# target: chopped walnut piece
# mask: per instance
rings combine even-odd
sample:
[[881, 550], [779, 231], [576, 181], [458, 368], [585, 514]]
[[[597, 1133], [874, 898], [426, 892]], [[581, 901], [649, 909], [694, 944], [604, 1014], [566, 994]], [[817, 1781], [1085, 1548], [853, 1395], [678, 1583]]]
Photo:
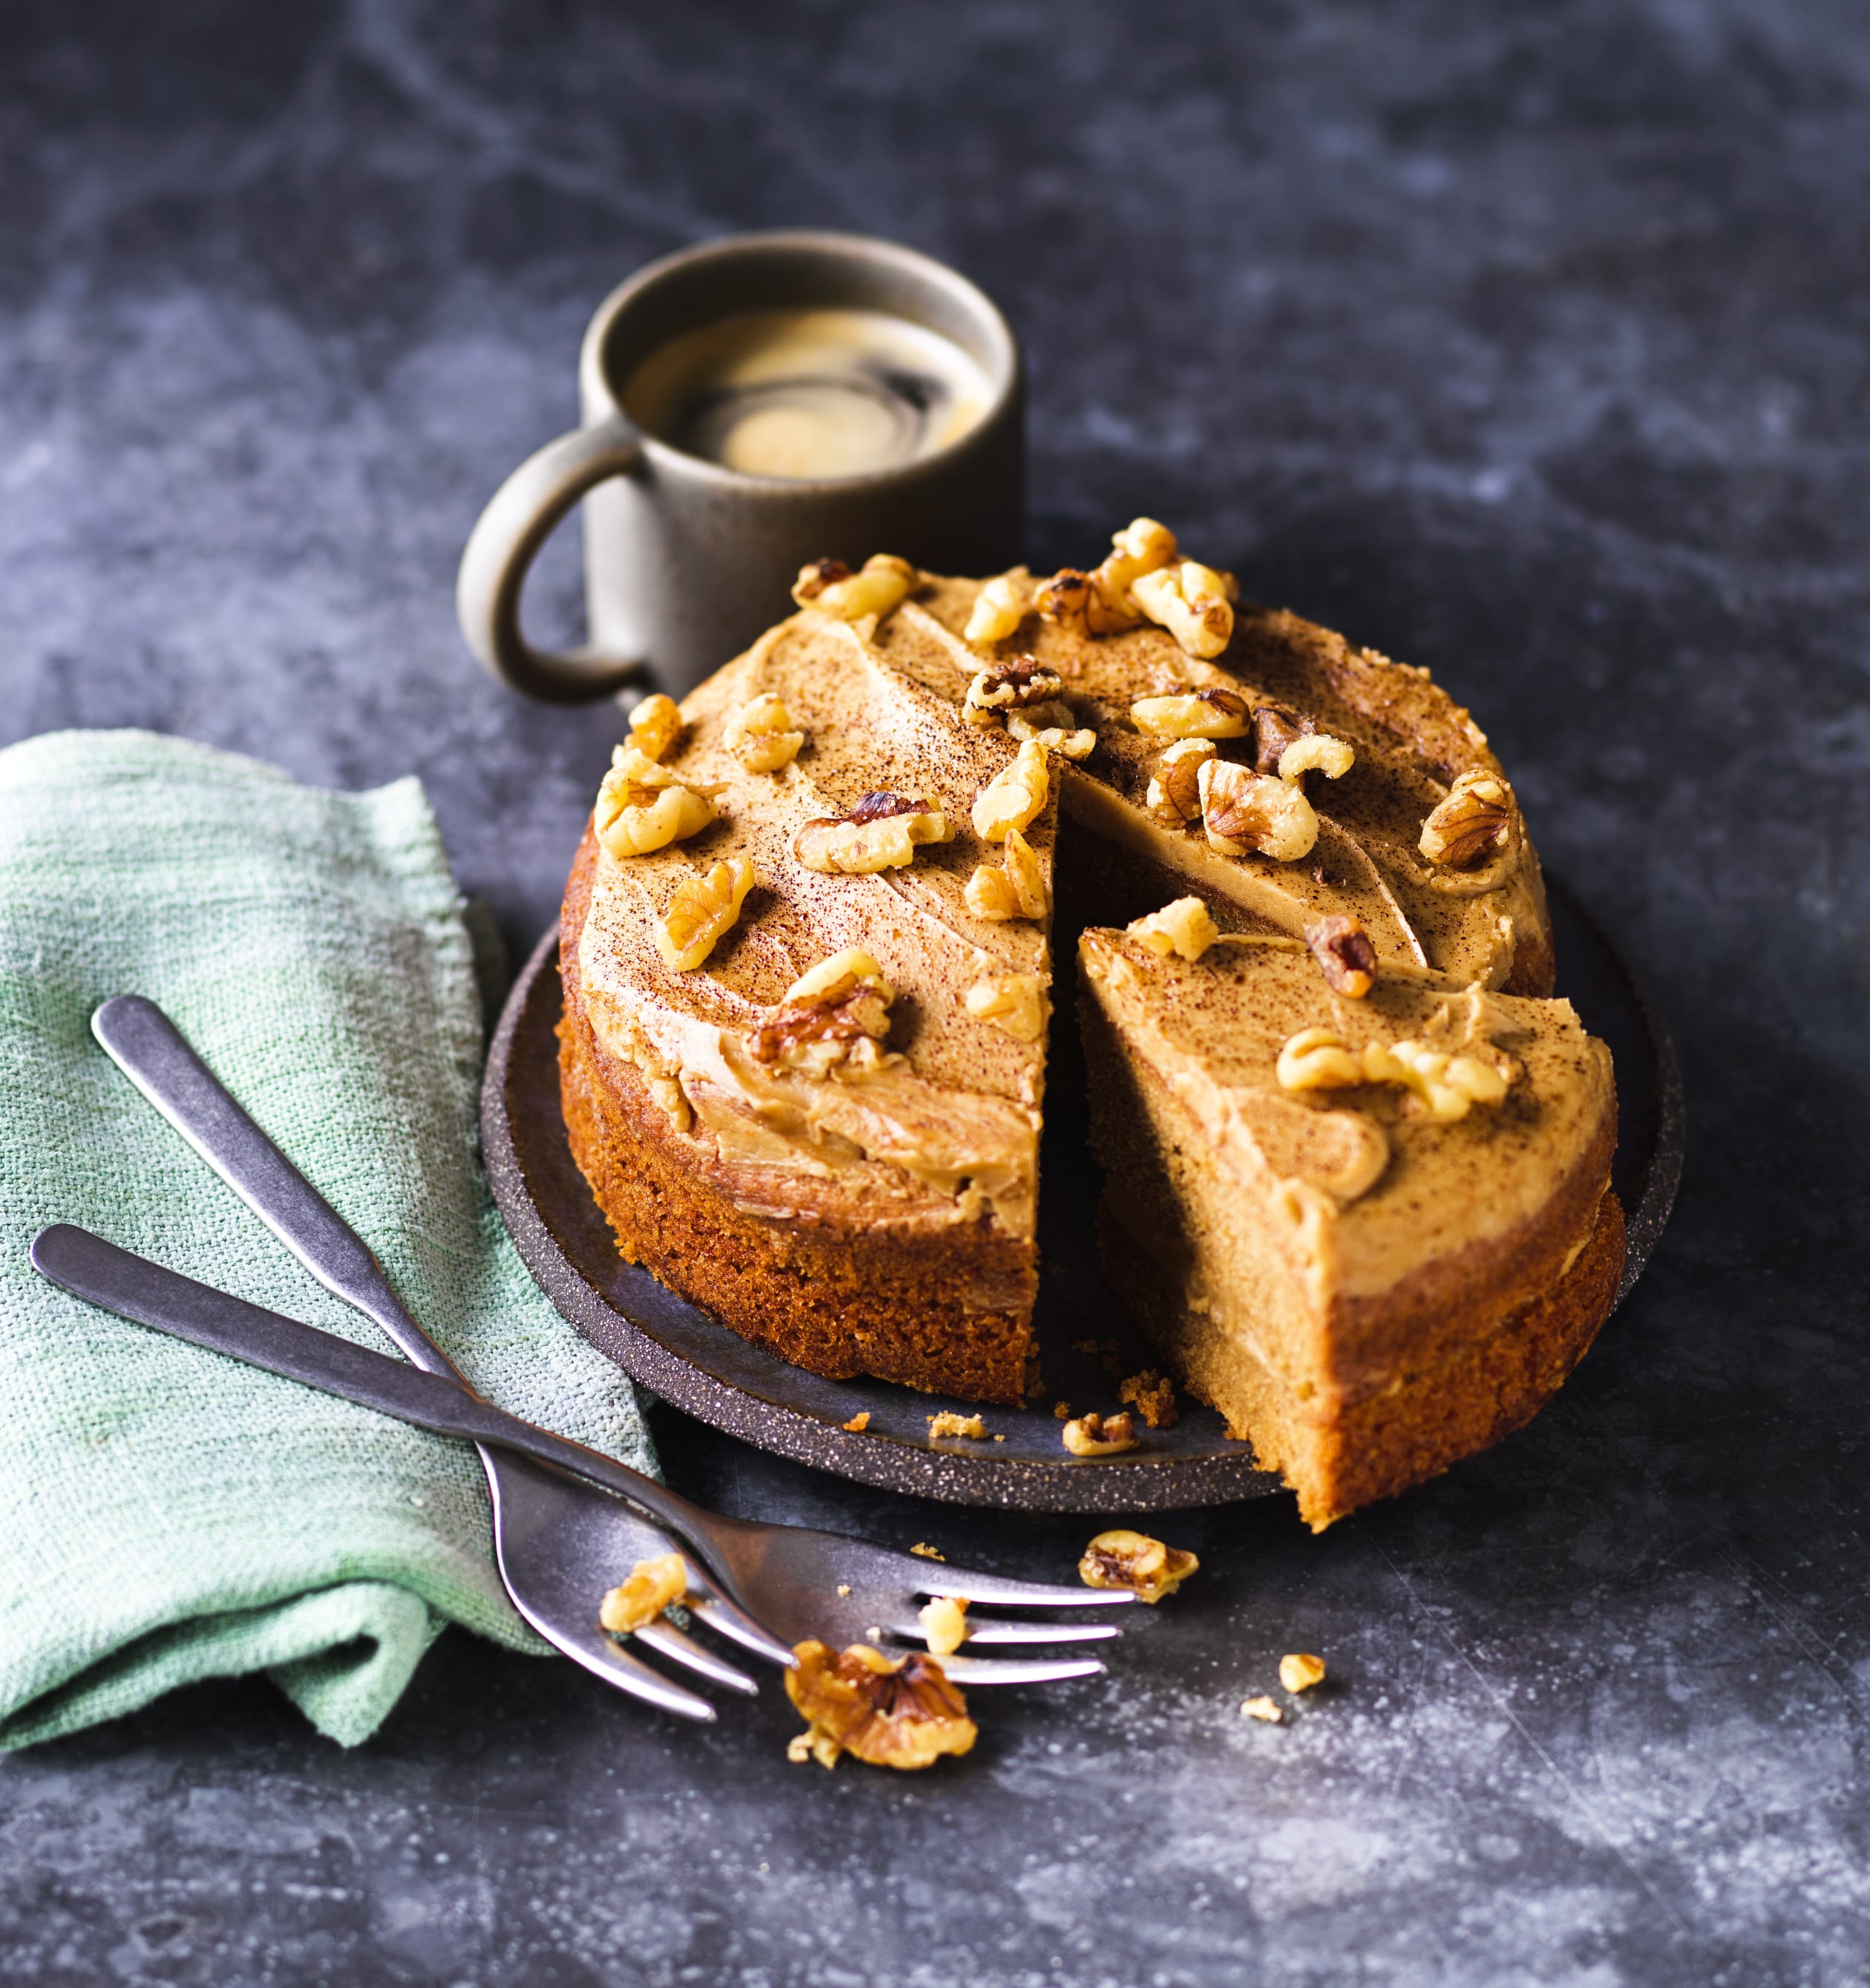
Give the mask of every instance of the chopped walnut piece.
[[1281, 754], [1277, 769], [1279, 778], [1289, 783], [1298, 780], [1307, 772], [1318, 769], [1335, 781], [1349, 771], [1355, 762], [1353, 747], [1331, 735], [1313, 732], [1293, 741]]
[[930, 1654], [937, 1658], [947, 1657], [959, 1649], [966, 1638], [966, 1600], [937, 1597], [918, 1611], [918, 1621], [927, 1641]]
[[1308, 716], [1296, 714], [1283, 706], [1269, 704], [1254, 707], [1251, 715], [1254, 741], [1254, 770], [1264, 776], [1278, 773], [1285, 751], [1302, 737], [1315, 732], [1315, 722]]
[[752, 864], [743, 857], [716, 864], [705, 876], [692, 877], [677, 885], [656, 928], [658, 948], [665, 964], [673, 970], [688, 972], [704, 962], [714, 946], [737, 923], [744, 898], [759, 881]]
[[1028, 607], [1026, 598], [1017, 583], [1008, 576], [1000, 576], [985, 581], [974, 599], [964, 637], [969, 644], [992, 644], [1005, 639], [1016, 633]]
[[821, 961], [794, 982], [782, 998], [785, 1005], [835, 1005], [862, 989], [878, 994], [885, 1006], [894, 999], [894, 991], [873, 957], [862, 948], [849, 947]]
[[868, 559], [861, 571], [854, 573], [842, 562], [825, 558], [802, 566], [792, 591], [795, 602], [851, 623], [873, 616], [880, 618], [893, 611], [920, 582], [920, 574], [907, 562], [893, 555], [877, 554]]
[[1044, 1035], [1051, 1009], [1045, 978], [1035, 975], [1004, 975], [987, 977], [967, 989], [964, 1002], [969, 1014], [979, 1019], [992, 1021], [1017, 1040], [1035, 1042]]
[[1065, 1446], [1075, 1456], [1090, 1456], [1115, 1454], [1135, 1447], [1138, 1440], [1133, 1417], [1127, 1412], [1106, 1418], [1094, 1412], [1066, 1421], [1061, 1433]]
[[1208, 738], [1185, 738], [1170, 746], [1161, 756], [1148, 786], [1146, 803], [1151, 816], [1164, 827], [1178, 830], [1198, 820], [1202, 813], [1198, 778], [1202, 763], [1216, 756], [1216, 747]]
[[1188, 654], [1208, 659], [1223, 653], [1232, 637], [1234, 619], [1229, 577], [1194, 561], [1183, 561], [1178, 566], [1143, 574], [1133, 583], [1128, 598], [1151, 620], [1166, 627]]
[[1513, 839], [1516, 805], [1509, 786], [1496, 774], [1471, 769], [1457, 776], [1446, 796], [1431, 812], [1424, 823], [1418, 844], [1422, 854], [1432, 863], [1447, 868], [1464, 870], [1476, 867], [1485, 860], [1507, 854]]
[[964, 716], [968, 723], [986, 727], [1008, 712], [1052, 703], [1061, 697], [1064, 683], [1056, 672], [1041, 664], [1031, 655], [1020, 655], [977, 672], [970, 681], [964, 702]]
[[933, 1545], [924, 1542], [918, 1542], [913, 1544], [910, 1549], [911, 1554], [937, 1561], [945, 1561], [945, 1555]]
[[1270, 1696], [1261, 1696], [1244, 1701], [1240, 1708], [1241, 1713], [1246, 1716], [1263, 1723], [1278, 1723], [1284, 1722], [1284, 1714], [1281, 1708]]
[[795, 759], [805, 742], [805, 733], [792, 728], [792, 720], [785, 703], [777, 693], [768, 691], [758, 695], [734, 712], [726, 732], [726, 746], [750, 772], [775, 773]]
[[1244, 766], [1218, 759], [1204, 762], [1199, 769], [1198, 785], [1207, 840], [1217, 852], [1236, 857], [1257, 852], [1282, 862], [1296, 861], [1311, 852], [1318, 837], [1318, 818], [1301, 786], [1254, 773]]
[[1106, 602], [1121, 604], [1129, 611], [1132, 624], [1141, 617], [1130, 596], [1136, 583], [1144, 576], [1170, 566], [1178, 557], [1176, 535], [1156, 520], [1139, 516], [1112, 537], [1112, 550], [1091, 576]]
[[598, 840], [607, 853], [619, 860], [653, 852], [697, 833], [716, 819], [715, 806], [710, 797], [674, 782], [664, 769], [644, 760], [635, 748], [619, 747], [616, 762], [602, 782], [592, 819]]
[[1161, 909], [1132, 921], [1126, 930], [1155, 954], [1165, 958], [1173, 953], [1190, 962], [1197, 961], [1220, 936], [1209, 911], [1201, 900], [1191, 895], [1173, 901]]
[[1043, 810], [1049, 794], [1049, 770], [1045, 748], [1034, 740], [1021, 744], [1014, 759], [976, 794], [971, 812], [974, 832], [984, 841], [1001, 841], [1013, 830], [1025, 830]]
[[1327, 1674], [1325, 1661], [1315, 1654], [1295, 1653], [1282, 1656], [1278, 1667], [1281, 1685], [1294, 1696], [1311, 1689], [1321, 1682]]
[[1044, 918], [1051, 909], [1050, 894], [1044, 870], [1038, 856], [1018, 830], [1012, 830], [1007, 837], [1002, 866], [978, 865], [964, 888], [964, 902], [976, 915], [995, 921]]
[[1153, 1368], [1119, 1380], [1117, 1390], [1119, 1401], [1133, 1406], [1151, 1429], [1171, 1427], [1180, 1419], [1173, 1381]]
[[648, 761], [660, 762], [683, 730], [683, 721], [676, 701], [664, 693], [654, 693], [641, 699], [631, 711], [629, 720], [633, 744]]
[[851, 947], [828, 958], [796, 981], [778, 1006], [744, 1038], [748, 1053], [758, 1062], [848, 1077], [867, 1077], [886, 1061], [879, 1045], [888, 1033], [894, 990], [869, 952]]
[[784, 1675], [788, 1696], [809, 1724], [788, 1746], [788, 1759], [815, 1759], [829, 1769], [844, 1751], [870, 1764], [909, 1770], [925, 1768], [943, 1754], [965, 1754], [978, 1736], [960, 1692], [947, 1679], [938, 1659], [917, 1652], [893, 1662], [870, 1645], [855, 1643], [835, 1657], [824, 1642], [814, 1638], [795, 1646], [800, 1664]]
[[603, 1597], [599, 1611], [599, 1625], [613, 1635], [627, 1635], [646, 1626], [660, 1616], [667, 1608], [683, 1600], [690, 1586], [688, 1570], [683, 1555], [673, 1552], [639, 1560], [626, 1581]]
[[1336, 913], [1315, 923], [1306, 930], [1305, 938], [1329, 986], [1336, 992], [1355, 1000], [1366, 998], [1375, 984], [1378, 963], [1375, 948], [1362, 924], [1354, 915]]
[[1093, 574], [1077, 569], [1063, 568], [1039, 585], [1033, 601], [1041, 617], [1080, 637], [1096, 638], [1137, 627], [1143, 617], [1129, 600], [1112, 600]]
[[1386, 1050], [1374, 1043], [1367, 1046], [1363, 1057], [1368, 1080], [1396, 1084], [1411, 1091], [1432, 1123], [1450, 1124], [1465, 1118], [1474, 1104], [1497, 1104], [1504, 1100], [1519, 1067], [1510, 1059], [1504, 1070], [1497, 1063], [1467, 1054], [1449, 1055], [1416, 1040], [1398, 1041]]
[[1211, 739], [1241, 736], [1248, 728], [1247, 701], [1236, 691], [1213, 685], [1201, 690], [1138, 699], [1131, 705], [1129, 715], [1138, 732], [1148, 737], [1167, 740], [1200, 738]]
[[[864, 1410], [840, 1425], [845, 1432], [852, 1433], [861, 1433], [867, 1431], [871, 1418], [871, 1412]], [[840, 1592], [848, 1592], [848, 1589], [841, 1589]]]
[[[1023, 712], [1009, 712], [1005, 725], [1008, 735], [1022, 743], [1031, 741], [1075, 762], [1084, 761], [1095, 749], [1098, 737], [1094, 729], [1058, 724], [1035, 726]], [[1065, 712], [1063, 705], [1054, 705], [1053, 711]]]
[[987, 1440], [987, 1432], [980, 1414], [964, 1416], [956, 1412], [942, 1412], [927, 1418], [930, 1439], [967, 1438], [980, 1440]]
[[1313, 1027], [1295, 1033], [1282, 1046], [1276, 1063], [1276, 1078], [1281, 1088], [1289, 1091], [1354, 1087], [1367, 1081], [1362, 1059], [1348, 1049], [1337, 1035], [1327, 1028]]
[[1078, 1564], [1079, 1577], [1087, 1586], [1099, 1588], [1129, 1588], [1150, 1606], [1176, 1591], [1183, 1581], [1200, 1568], [1197, 1557], [1191, 1552], [1171, 1548], [1150, 1536], [1122, 1528], [1101, 1533], [1089, 1543]]
[[953, 840], [957, 832], [943, 811], [929, 798], [881, 792], [866, 794], [845, 817], [818, 817], [803, 824], [793, 840], [794, 854], [805, 867], [828, 874], [859, 874], [905, 867], [913, 861], [917, 846]]

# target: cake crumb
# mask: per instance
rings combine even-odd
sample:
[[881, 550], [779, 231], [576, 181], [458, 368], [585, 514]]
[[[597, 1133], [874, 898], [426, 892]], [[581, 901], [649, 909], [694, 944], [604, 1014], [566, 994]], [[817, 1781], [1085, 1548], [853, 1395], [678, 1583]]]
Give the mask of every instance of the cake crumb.
[[1278, 1723], [1284, 1722], [1284, 1714], [1278, 1705], [1270, 1697], [1261, 1696], [1246, 1699], [1240, 1708], [1243, 1716], [1264, 1723]]
[[1061, 1421], [1066, 1421], [1071, 1418], [1071, 1405], [1067, 1400], [1059, 1400], [1055, 1403], [1053, 1412], [1055, 1418]]
[[965, 1601], [940, 1597], [930, 1601], [919, 1611], [918, 1620], [931, 1655], [943, 1658], [959, 1649], [966, 1638]]
[[1004, 1442], [1007, 1439], [1004, 1434], [999, 1433], [994, 1433], [991, 1439], [997, 1442]]
[[921, 1541], [912, 1545], [910, 1550], [912, 1554], [937, 1561], [945, 1561], [945, 1555], [933, 1545]]
[[1311, 1689], [1324, 1679], [1327, 1668], [1322, 1658], [1311, 1653], [1294, 1653], [1283, 1656], [1278, 1666], [1281, 1685], [1288, 1692], [1295, 1695]]
[[852, 1593], [851, 1584], [841, 1583], [837, 1585], [836, 1592], [840, 1598], [846, 1598]]
[[978, 1413], [966, 1417], [954, 1412], [943, 1412], [927, 1418], [931, 1438], [954, 1437], [984, 1440], [987, 1434], [983, 1419]]
[[1119, 1381], [1118, 1389], [1119, 1401], [1135, 1406], [1148, 1426], [1153, 1429], [1171, 1426], [1179, 1419], [1173, 1381], [1155, 1369], [1147, 1369]]
[[871, 1419], [870, 1412], [866, 1411], [860, 1412], [841, 1425], [846, 1432], [861, 1433], [867, 1430]]

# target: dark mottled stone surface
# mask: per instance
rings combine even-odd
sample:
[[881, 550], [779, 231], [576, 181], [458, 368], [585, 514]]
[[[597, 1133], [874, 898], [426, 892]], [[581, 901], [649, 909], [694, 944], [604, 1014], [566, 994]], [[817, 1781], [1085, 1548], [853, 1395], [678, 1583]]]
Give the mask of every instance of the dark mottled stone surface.
[[[571, 419], [576, 340], [598, 296], [649, 255], [733, 226], [818, 222], [892, 233], [958, 262], [1004, 302], [1033, 359], [1036, 557], [1085, 556], [1137, 509], [1162, 515], [1271, 597], [1434, 669], [1480, 712], [1517, 776], [1548, 857], [1602, 913], [1670, 1011], [1686, 1060], [1692, 1141], [1679, 1213], [1646, 1283], [1552, 1410], [1504, 1448], [1315, 1541], [1281, 1499], [1178, 1522], [1203, 1576], [1129, 1638], [1105, 1681], [993, 1699], [977, 1754], [916, 1780], [787, 1766], [775, 1692], [707, 1733], [671, 1730], [567, 1670], [447, 1637], [380, 1738], [350, 1755], [319, 1742], [263, 1685], [194, 1690], [108, 1729], [0, 1762], [0, 1974], [10, 1982], [706, 1983], [1846, 1984], [1870, 1967], [1865, 1452], [1870, 710], [1866, 668], [1870, 19], [1845, 0], [1575, 0], [1538, 8], [870, 6], [158, 5], [110, 11], [12, 0], [0, 33], [0, 733], [130, 722], [187, 732], [343, 785], [423, 773], [461, 874], [522, 945], [547, 921], [616, 715], [521, 708], [468, 664], [451, 623], [453, 562], [481, 501], [520, 454]], [[1068, 1564], [1080, 1524], [945, 1511], [852, 1490], [667, 1418], [670, 1475], [729, 1509], [805, 1515], [1011, 1567]], [[1288, 1648], [1325, 1652], [1334, 1680], [1279, 1729], [1237, 1716]], [[542, 630], [575, 620], [575, 562], [558, 546], [535, 594]]]

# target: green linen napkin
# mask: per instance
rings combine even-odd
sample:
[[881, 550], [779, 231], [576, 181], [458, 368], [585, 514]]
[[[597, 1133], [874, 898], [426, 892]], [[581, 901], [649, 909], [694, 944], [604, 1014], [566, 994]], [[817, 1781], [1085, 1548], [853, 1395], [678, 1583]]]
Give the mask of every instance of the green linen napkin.
[[508, 1604], [491, 1560], [488, 1493], [472, 1451], [97, 1311], [39, 1278], [25, 1253], [39, 1226], [66, 1220], [265, 1306], [383, 1347], [374, 1328], [325, 1292], [130, 1085], [93, 1039], [89, 1017], [113, 993], [139, 992], [160, 1002], [255, 1117], [374, 1249], [408, 1307], [481, 1391], [504, 1405], [647, 1469], [654, 1459], [628, 1382], [569, 1327], [530, 1280], [491, 1201], [476, 1149], [481, 1026], [473, 948], [432, 814], [415, 779], [359, 795], [312, 791], [267, 766], [173, 739], [123, 732], [52, 734], [0, 752], [0, 1748], [72, 1733], [194, 1679], [265, 1670], [326, 1733], [348, 1745], [368, 1736], [393, 1706], [434, 1635], [451, 1620], [517, 1650], [545, 1648]]

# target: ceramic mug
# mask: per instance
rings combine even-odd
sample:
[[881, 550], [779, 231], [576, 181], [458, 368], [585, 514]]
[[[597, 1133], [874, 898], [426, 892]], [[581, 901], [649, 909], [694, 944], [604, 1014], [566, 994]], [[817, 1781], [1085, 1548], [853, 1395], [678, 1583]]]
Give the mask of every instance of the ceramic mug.
[[[828, 555], [858, 566], [872, 553], [893, 552], [931, 571], [983, 573], [1016, 564], [1023, 553], [1024, 448], [1023, 370], [1018, 342], [999, 311], [978, 289], [945, 265], [897, 244], [839, 233], [786, 232], [732, 236], [672, 255], [642, 269], [606, 298], [587, 329], [579, 363], [582, 426], [542, 448], [510, 475], [483, 511], [464, 550], [457, 582], [457, 615], [469, 647], [511, 688], [548, 702], [585, 702], [649, 680], [680, 697], [791, 610], [789, 590], [802, 564]], [[680, 449], [633, 423], [621, 401], [633, 368], [672, 339], [728, 315], [758, 309], [827, 307], [881, 310], [937, 332], [960, 347], [985, 374], [990, 396], [981, 419], [929, 455], [868, 473], [817, 480], [748, 475]], [[520, 629], [520, 595], [530, 563], [558, 522], [583, 499], [589, 642], [570, 654], [535, 648]]]

